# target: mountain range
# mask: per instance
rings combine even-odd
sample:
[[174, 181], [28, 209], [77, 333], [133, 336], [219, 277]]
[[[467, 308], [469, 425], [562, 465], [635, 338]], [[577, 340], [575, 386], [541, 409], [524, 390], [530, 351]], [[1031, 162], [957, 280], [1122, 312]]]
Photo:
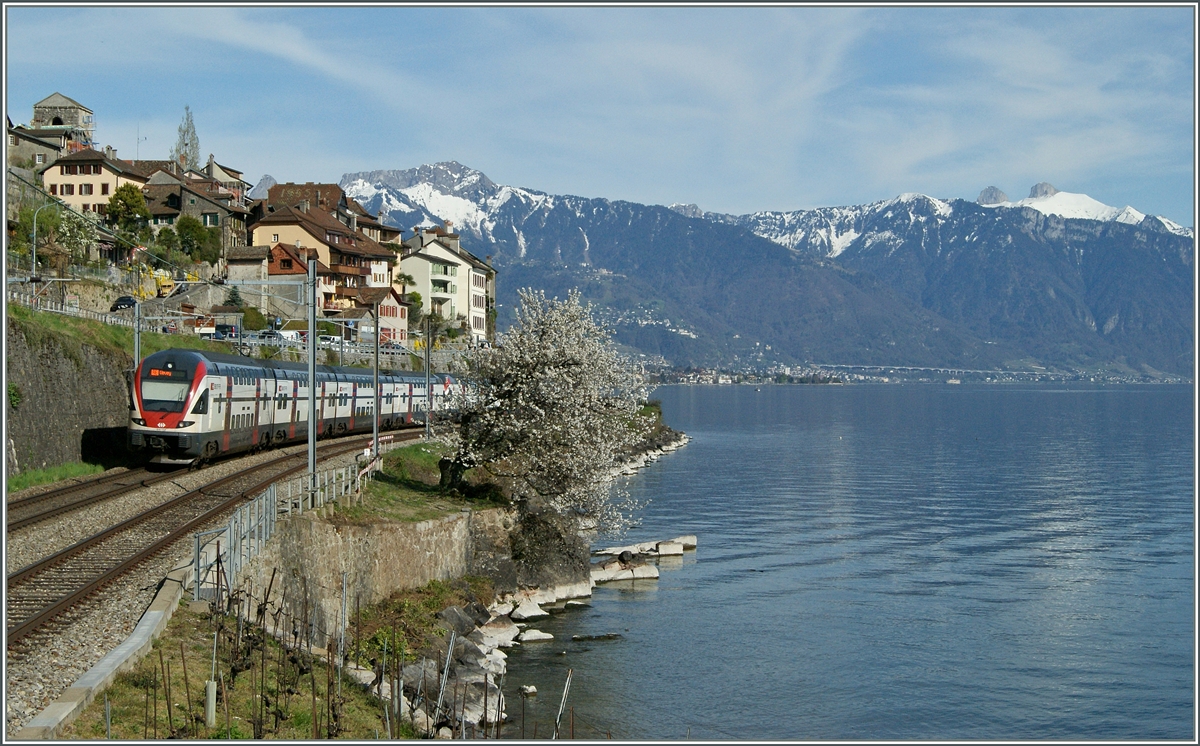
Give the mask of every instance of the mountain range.
[[624, 346], [675, 365], [740, 366], [852, 364], [1067, 371], [1103, 369], [1141, 376], [1193, 375], [1195, 232], [1170, 221], [1039, 184], [1016, 203], [992, 186], [975, 202], [910, 194], [865, 205], [732, 215], [705, 212], [694, 205], [665, 206], [565, 195], [495, 184], [482, 173], [452, 161], [409, 169], [347, 173], [340, 182], [346, 193], [395, 228], [448, 223], [467, 249], [492, 261], [498, 272], [498, 328], [508, 325], [519, 287], [538, 287], [558, 296], [578, 287]]

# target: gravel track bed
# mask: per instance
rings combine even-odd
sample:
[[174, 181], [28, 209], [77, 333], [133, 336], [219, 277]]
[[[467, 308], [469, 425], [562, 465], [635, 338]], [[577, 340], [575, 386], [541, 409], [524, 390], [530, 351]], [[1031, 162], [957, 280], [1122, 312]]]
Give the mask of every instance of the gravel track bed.
[[[177, 546], [111, 585], [74, 620], [18, 660], [6, 660], [6, 734], [11, 737], [58, 697], [98, 661], [128, 637], [155, 596], [159, 583], [171, 570], [192, 562], [191, 548]], [[112, 501], [91, 507], [15, 532], [7, 541], [8, 571], [12, 572], [166, 499], [243, 468], [276, 458], [283, 453], [304, 455], [307, 447], [302, 444], [215, 464], [196, 472], [181, 471], [178, 478]], [[354, 464], [357, 450], [317, 464], [319, 470]], [[224, 526], [226, 520], [217, 520], [205, 528]]]
[[[306, 445], [298, 445], [259, 453], [214, 464], [197, 471], [180, 470], [175, 478], [150, 487], [140, 489], [118, 498], [104, 501], [10, 533], [7, 537], [6, 575], [11, 573], [84, 539], [99, 531], [136, 515], [171, 498], [238, 471], [279, 457], [284, 454], [305, 454]], [[330, 468], [321, 463], [319, 469]]]

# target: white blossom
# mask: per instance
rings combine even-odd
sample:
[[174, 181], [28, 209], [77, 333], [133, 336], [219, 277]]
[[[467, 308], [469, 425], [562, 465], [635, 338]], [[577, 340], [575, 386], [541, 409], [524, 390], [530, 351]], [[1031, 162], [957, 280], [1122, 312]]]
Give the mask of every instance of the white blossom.
[[628, 525], [629, 513], [635, 506], [624, 492], [613, 487], [611, 478], [618, 455], [644, 438], [647, 425], [637, 413], [646, 394], [642, 374], [612, 347], [610, 331], [594, 322], [589, 308], [581, 305], [579, 291], [573, 291], [565, 300], [547, 299], [543, 291], [520, 290], [516, 324], [493, 347], [473, 350], [464, 357], [459, 372], [467, 384], [457, 396], [458, 418], [438, 433], [453, 450], [453, 467], [459, 476], [467, 468], [480, 467], [507, 484], [518, 504], [537, 498], [563, 515], [583, 518], [608, 531], [620, 531]]

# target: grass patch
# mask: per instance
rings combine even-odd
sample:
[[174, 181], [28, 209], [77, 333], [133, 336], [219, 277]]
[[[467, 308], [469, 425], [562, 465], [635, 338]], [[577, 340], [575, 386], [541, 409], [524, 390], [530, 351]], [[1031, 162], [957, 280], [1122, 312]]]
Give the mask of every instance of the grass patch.
[[[134, 334], [132, 328], [106, 324], [97, 321], [54, 313], [37, 311], [11, 303], [7, 307], [8, 317], [33, 348], [43, 347], [49, 343], [57, 344], [77, 365], [83, 366], [82, 347], [86, 345], [111, 353], [122, 353], [132, 359]], [[228, 343], [209, 341], [193, 334], [165, 334], [143, 330], [141, 334], [141, 353], [143, 357], [165, 349], [180, 348], [229, 353], [235, 352]]]
[[6, 484], [6, 493], [11, 493], [26, 489], [33, 486], [100, 473], [104, 471], [104, 466], [79, 462], [74, 462], [41, 469], [29, 470], [16, 475], [9, 475]]
[[[489, 604], [494, 598], [494, 588], [488, 579], [470, 576], [448, 581], [432, 581], [422, 588], [399, 591], [381, 603], [360, 609], [356, 617], [353, 609], [349, 610], [347, 616], [351, 623], [347, 635], [348, 655], [368, 667], [372, 659], [380, 659], [386, 643], [389, 657], [399, 648], [404, 662], [416, 661], [418, 657], [436, 657], [437, 644], [447, 638], [446, 630], [438, 626], [437, 613], [450, 606], [465, 606], [471, 603]], [[358, 642], [352, 644], [351, 637]], [[444, 653], [444, 643], [440, 652]]]
[[417, 443], [384, 453], [382, 471], [365, 486], [363, 503], [358, 505], [336, 505], [330, 519], [333, 523], [365, 523], [385, 519], [407, 522], [416, 522], [433, 519], [458, 512], [465, 508], [490, 507], [501, 502], [490, 499], [471, 499], [459, 495], [442, 493], [438, 486], [440, 475], [438, 461], [446, 453], [445, 447], [437, 443]]

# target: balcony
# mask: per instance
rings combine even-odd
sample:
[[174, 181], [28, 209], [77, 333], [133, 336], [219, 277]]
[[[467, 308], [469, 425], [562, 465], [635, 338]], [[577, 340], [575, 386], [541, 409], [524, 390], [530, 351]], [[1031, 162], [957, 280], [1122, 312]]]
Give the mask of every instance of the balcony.
[[342, 264], [330, 264], [330, 268], [333, 272], [346, 275], [366, 276], [371, 274], [370, 268], [366, 266], [354, 266]]
[[455, 295], [457, 292], [457, 288], [456, 284], [450, 283], [437, 283], [432, 285], [432, 293], [446, 295]]

